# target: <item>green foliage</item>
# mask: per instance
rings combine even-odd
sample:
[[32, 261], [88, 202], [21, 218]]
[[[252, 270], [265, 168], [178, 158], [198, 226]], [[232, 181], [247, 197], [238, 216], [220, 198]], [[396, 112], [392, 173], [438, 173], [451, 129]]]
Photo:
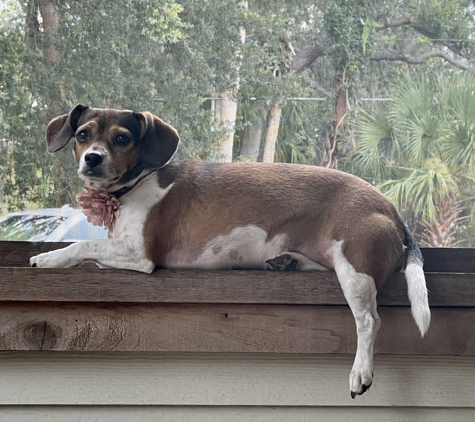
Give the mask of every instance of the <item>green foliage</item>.
[[461, 0], [446, 0], [442, 2], [437, 0], [415, 0], [415, 16], [413, 20], [413, 27], [418, 31], [431, 39], [448, 40], [445, 44], [459, 52], [463, 49], [469, 46], [469, 39], [471, 35], [474, 17], [472, 12], [462, 4]]
[[363, 55], [367, 55], [367, 47], [371, 39], [371, 38], [375, 33], [377, 28], [381, 26], [382, 25], [370, 18], [368, 18], [365, 23], [364, 21], [363, 24], [363, 30], [361, 39], [362, 45], [362, 49]]
[[316, 140], [318, 134], [315, 129], [314, 115], [321, 106], [318, 102], [302, 101], [291, 101], [287, 103], [283, 109], [281, 129], [279, 133], [279, 138], [276, 147], [276, 155], [277, 161], [306, 164], [317, 164], [321, 162], [322, 152], [318, 150]]
[[409, 168], [399, 167], [400, 170], [407, 172], [407, 176], [399, 179], [388, 180], [380, 185], [381, 188], [385, 193], [396, 205], [400, 209], [407, 211], [408, 208], [418, 216], [421, 222], [430, 223], [438, 217], [438, 210], [441, 204], [448, 202], [453, 203], [459, 199], [459, 186], [463, 179], [452, 173], [449, 167], [439, 159], [435, 158], [431, 158], [426, 160], [421, 168]]
[[[458, 207], [464, 215], [473, 215], [475, 183], [475, 113], [475, 97], [473, 93], [475, 89], [475, 77], [471, 75], [450, 73], [438, 78], [425, 75], [405, 80], [404, 88], [395, 94], [394, 99], [383, 113], [363, 113], [358, 126], [358, 145], [353, 157], [354, 167], [365, 177], [377, 183], [408, 219], [414, 214], [417, 220], [428, 225], [432, 224], [448, 209]], [[468, 229], [466, 217], [458, 222]]]
[[[27, 55], [27, 50], [21, 33], [14, 30], [14, 26], [8, 18], [4, 9], [1, 16], [0, 27], [0, 66], [0, 186], [3, 186], [5, 198], [10, 199], [9, 208], [14, 209], [24, 204], [20, 198], [26, 194], [29, 176], [34, 173], [31, 160], [25, 161], [16, 172], [13, 165], [20, 157], [21, 153], [16, 147], [11, 154], [7, 153], [12, 150], [13, 144], [12, 139], [22, 139], [28, 135], [30, 128], [26, 123], [26, 110], [31, 103], [31, 96], [23, 83], [21, 76], [21, 70]], [[22, 186], [15, 182], [15, 177]], [[14, 9], [14, 14], [18, 13], [18, 10]], [[13, 15], [8, 17], [14, 19]]]
[[182, 29], [185, 25], [181, 21], [179, 16], [183, 11], [183, 6], [176, 3], [165, 3], [161, 9], [153, 8], [151, 11], [151, 15], [147, 18], [149, 25], [148, 25], [142, 29], [142, 35], [148, 36], [152, 40], [161, 43], [173, 43], [177, 42], [185, 36]]
[[355, 1], [337, 0], [338, 1], [328, 2], [325, 11], [323, 22], [323, 26], [330, 38], [332, 46], [328, 53], [332, 58], [336, 70], [340, 72], [345, 71], [349, 77], [354, 73], [363, 72], [365, 57], [371, 48], [371, 36], [374, 32], [377, 25], [374, 14], [376, 2], [373, 0], [359, 0]]
[[361, 174], [372, 180], [382, 181], [392, 177], [394, 170], [393, 168], [394, 162], [400, 155], [400, 143], [395, 135], [393, 126], [385, 114], [371, 114], [362, 112], [359, 119], [358, 148], [354, 153], [353, 161], [357, 163], [358, 169]]

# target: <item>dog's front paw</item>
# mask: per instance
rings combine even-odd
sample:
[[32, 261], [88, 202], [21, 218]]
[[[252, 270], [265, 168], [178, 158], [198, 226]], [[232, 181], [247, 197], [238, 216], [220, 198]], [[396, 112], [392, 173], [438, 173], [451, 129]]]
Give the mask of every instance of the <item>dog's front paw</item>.
[[53, 251], [44, 253], [34, 256], [30, 260], [30, 266], [34, 267], [45, 268], [65, 268], [73, 266], [78, 264], [72, 258], [70, 253], [65, 249], [61, 249]]

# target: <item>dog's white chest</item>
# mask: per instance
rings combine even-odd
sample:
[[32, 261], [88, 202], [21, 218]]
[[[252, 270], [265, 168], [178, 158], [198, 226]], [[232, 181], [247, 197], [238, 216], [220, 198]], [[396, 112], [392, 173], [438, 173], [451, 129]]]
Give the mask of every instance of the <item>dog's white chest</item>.
[[180, 250], [172, 250], [167, 257], [166, 264], [168, 268], [191, 268], [214, 269], [264, 269], [266, 260], [278, 256], [286, 250], [287, 236], [282, 234], [269, 239], [266, 231], [254, 225], [249, 225], [242, 227], [238, 227], [234, 229], [228, 234], [215, 237], [206, 244], [198, 257], [194, 259], [189, 259], [189, 255]]
[[161, 188], [155, 179], [155, 175], [151, 174], [146, 178], [130, 192], [125, 195], [120, 199], [121, 205], [119, 210], [120, 215], [116, 222], [114, 230], [112, 233], [112, 238], [119, 238], [124, 236], [131, 237], [137, 237], [137, 245], [143, 245], [143, 228], [151, 208], [161, 200], [168, 192], [172, 188], [172, 184], [166, 188]]

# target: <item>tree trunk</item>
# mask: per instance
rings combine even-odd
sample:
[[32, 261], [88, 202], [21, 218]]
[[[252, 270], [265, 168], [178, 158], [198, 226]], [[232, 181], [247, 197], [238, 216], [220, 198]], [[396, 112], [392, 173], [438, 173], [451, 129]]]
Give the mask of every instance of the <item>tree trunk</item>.
[[[58, 43], [58, 31], [60, 24], [60, 14], [55, 0], [33, 0], [33, 4], [37, 7], [36, 13], [39, 11], [42, 21], [41, 25], [42, 29], [42, 47], [44, 50], [44, 65], [50, 70], [61, 61], [61, 54], [57, 47]], [[54, 167], [53, 174], [54, 191], [57, 192], [57, 206], [59, 207], [65, 204], [71, 204], [76, 205], [75, 196], [72, 191], [71, 180], [68, 175], [76, 173], [75, 163], [62, 159], [61, 165]], [[49, 91], [46, 95], [46, 101], [48, 106], [48, 110], [54, 115], [59, 115], [64, 113], [64, 103], [65, 91], [64, 86], [59, 85], [55, 91]]]
[[[280, 99], [271, 108], [265, 140], [263, 158], [263, 162], [272, 163], [274, 162], [276, 145], [284, 100]], [[318, 44], [313, 44], [303, 48], [293, 55], [288, 56], [283, 59], [289, 63], [288, 71], [294, 73], [298, 74], [302, 72], [307, 68], [318, 58], [324, 55], [324, 48]]]
[[267, 117], [269, 112], [268, 108], [265, 104], [261, 106], [259, 112], [259, 116], [255, 120], [251, 122], [251, 126], [249, 126], [245, 129], [240, 152], [241, 157], [247, 161], [256, 162], [258, 161], [259, 154], [262, 137], [267, 120]]
[[59, 51], [57, 49], [55, 43], [60, 21], [60, 17], [58, 9], [56, 8], [54, 0], [39, 0], [38, 3], [39, 10], [42, 18], [42, 26], [45, 36], [45, 40], [47, 44], [46, 57], [49, 67], [52, 67], [61, 60]]
[[221, 98], [216, 101], [216, 117], [222, 124], [226, 132], [219, 147], [218, 156], [218, 161], [223, 162], [231, 162], [233, 155], [233, 149], [235, 125], [237, 110], [237, 101], [230, 90], [223, 93]]
[[26, 42], [28, 46], [31, 50], [36, 50], [41, 32], [40, 31], [40, 25], [38, 19], [38, 0], [29, 0], [26, 5], [27, 6], [26, 13], [26, 24], [25, 26]]
[[437, 218], [430, 223], [422, 224], [424, 230], [421, 236], [420, 245], [426, 247], [454, 247], [456, 242], [456, 223], [463, 209], [460, 205], [456, 204], [457, 205], [441, 205], [437, 207]]
[[336, 78], [336, 84], [337, 94], [334, 109], [334, 119], [327, 137], [325, 145], [325, 152], [322, 164], [324, 167], [337, 169], [338, 163], [338, 151], [339, 133], [346, 115], [347, 109], [347, 91], [344, 85], [344, 70]]
[[[42, 21], [41, 25], [42, 29], [42, 41], [41, 45], [44, 57], [43, 63], [48, 70], [52, 70], [61, 60], [61, 54], [57, 47], [59, 43], [58, 36], [58, 31], [60, 24], [60, 13], [58, 9], [56, 0], [32, 0], [32, 4], [37, 5], [36, 13], [40, 13]], [[52, 113], [58, 115], [64, 113], [64, 99], [66, 95], [64, 86], [61, 84], [57, 84], [54, 90], [50, 90], [46, 95], [46, 100], [48, 108]]]
[[[237, 73], [236, 80], [229, 85], [234, 85], [235, 89], [229, 89], [221, 93], [221, 99], [216, 101], [216, 117], [223, 125], [226, 132], [218, 151], [218, 161], [223, 162], [231, 162], [233, 155], [234, 136], [235, 130], [235, 125], [237, 113], [237, 105], [236, 94], [239, 89], [239, 71], [241, 66], [242, 56], [242, 49], [238, 48], [235, 55], [240, 59], [236, 69]], [[239, 33], [242, 45], [245, 43], [246, 32], [244, 27], [240, 27]], [[238, 5], [246, 10], [248, 7], [248, 1], [240, 1]]]
[[282, 112], [283, 100], [280, 100], [274, 103], [270, 111], [270, 114], [265, 140], [263, 158], [263, 163], [273, 163], [275, 154], [276, 145], [278, 134], [281, 116]]

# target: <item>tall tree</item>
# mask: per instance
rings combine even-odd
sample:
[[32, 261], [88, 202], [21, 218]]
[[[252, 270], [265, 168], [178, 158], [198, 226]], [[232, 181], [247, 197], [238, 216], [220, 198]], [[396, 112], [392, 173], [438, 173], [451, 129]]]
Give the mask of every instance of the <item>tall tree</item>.
[[269, 111], [267, 100], [261, 100], [256, 103], [251, 105], [251, 102], [247, 101], [248, 105], [245, 105], [247, 99], [243, 98], [241, 102], [241, 113], [243, 114], [242, 119], [246, 121], [242, 134], [242, 139], [238, 154], [243, 161], [257, 162], [259, 158], [261, 142], [265, 127], [267, 126], [267, 118]]
[[[239, 76], [242, 60], [242, 47], [238, 46], [235, 51], [236, 61], [233, 66], [232, 73], [226, 75], [226, 85], [224, 89], [219, 91], [219, 98], [216, 99], [216, 116], [218, 121], [223, 127], [225, 132], [220, 144], [218, 152], [218, 160], [224, 162], [231, 162], [233, 158], [234, 137], [238, 104], [237, 95], [240, 83], [240, 76]], [[245, 44], [246, 34], [246, 30], [244, 26], [239, 27], [239, 35], [241, 44]], [[248, 7], [248, 1], [240, 1], [237, 7], [243, 9], [243, 13]]]
[[268, 121], [267, 130], [264, 141], [263, 162], [268, 163], [273, 163], [275, 156], [276, 145], [280, 123], [282, 112], [282, 106], [283, 100], [276, 100], [272, 105], [270, 109]]

